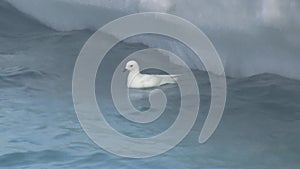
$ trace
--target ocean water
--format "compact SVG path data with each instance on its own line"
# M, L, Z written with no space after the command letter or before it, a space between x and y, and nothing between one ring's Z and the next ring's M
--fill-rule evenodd
M249 76L249 69L234 69L232 75L240 75L227 78L228 92L225 110L221 123L212 137L204 144L198 144L198 137L209 108L210 100L210 85L206 71L193 70L198 82L201 95L201 106L197 120L194 127L185 139L173 149L161 155L145 159L137 159L123 158L110 154L95 144L85 133L81 127L75 113L72 100L72 74L76 59L80 50L85 42L92 34L94 30L77 30L59 31L48 27L16 9L9 4L1 1L0 8L0 168L59 168L122 168L126 169L139 168L150 169L154 168L223 169L231 168L242 169L297 169L300 165L300 81L289 77L297 77L297 69L284 71L285 67L278 67L273 70L284 72L288 77L277 75L271 69L265 73L253 71L253 75ZM169 99L165 114L153 124L145 125L137 125L128 121L118 114L112 105L111 96L106 90L109 85L105 80L110 78L111 70L104 65L96 80L97 87L96 94L100 105L104 105L103 110L105 116L112 126L121 132L136 137L143 137L158 133L166 129L176 118L178 111L179 93L175 84L161 87ZM247 56L252 49L246 48L257 43L257 38L249 39L249 35L242 34L242 37L229 39L233 45L248 38L248 46L241 46L240 50L227 51L231 46L221 40L234 33L230 31L216 34L208 28L207 32L221 54L236 53ZM106 65L115 64L117 56L125 56L135 51L148 48L146 44L121 42L106 56ZM260 41L260 45L275 40L273 44L267 44L265 48L272 49L279 46L289 58L293 58L300 53L296 41L291 45L285 41L276 42L282 36L272 37L277 34L269 30L266 41ZM151 90L131 90L134 105L139 109L144 110L149 106L146 95ZM294 59L282 64L293 63L291 67L300 64L299 60ZM269 54L261 48L249 54Z

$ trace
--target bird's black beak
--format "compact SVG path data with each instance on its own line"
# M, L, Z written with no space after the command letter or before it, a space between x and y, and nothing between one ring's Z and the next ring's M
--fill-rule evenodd
M128 69L124 69L123 72L126 72L127 70Z

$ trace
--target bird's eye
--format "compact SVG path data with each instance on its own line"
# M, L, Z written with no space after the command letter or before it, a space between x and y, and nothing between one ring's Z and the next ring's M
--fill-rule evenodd
M130 67L133 67L133 65L130 65Z

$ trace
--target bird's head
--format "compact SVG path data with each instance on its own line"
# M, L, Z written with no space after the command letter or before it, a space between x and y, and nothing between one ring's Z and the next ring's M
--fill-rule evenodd
M139 71L139 66L137 62L133 60L132 60L128 62L127 63L124 70L125 72L126 70L131 72L132 71Z

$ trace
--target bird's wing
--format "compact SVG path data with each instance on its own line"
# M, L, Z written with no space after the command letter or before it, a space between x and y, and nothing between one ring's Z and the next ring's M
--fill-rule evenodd
M159 86L160 84L161 78L158 77L154 75L142 74L144 75L141 75L139 80L141 84L145 87L152 87Z
M176 75L178 74L174 75L155 75L162 78L177 78L182 75Z
M160 85L169 84L176 83L178 76L179 75L157 75L155 76L161 79Z

